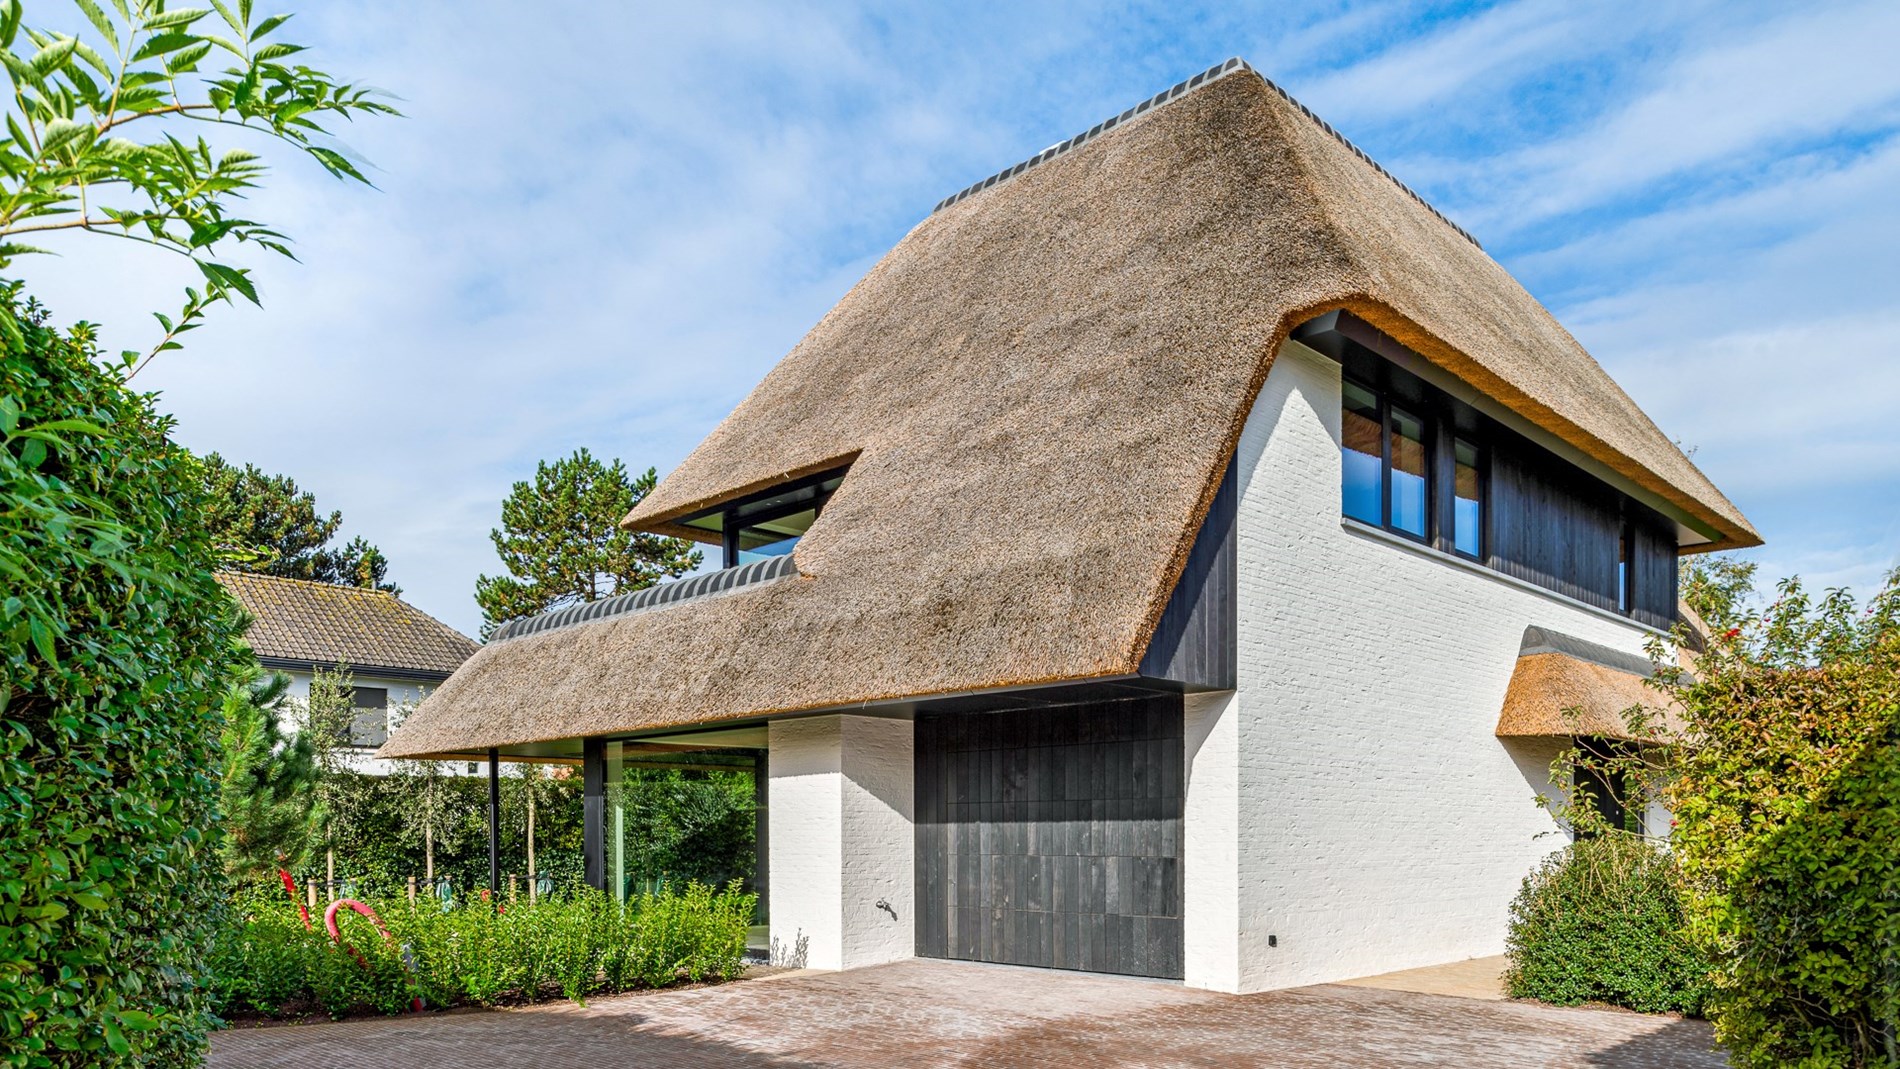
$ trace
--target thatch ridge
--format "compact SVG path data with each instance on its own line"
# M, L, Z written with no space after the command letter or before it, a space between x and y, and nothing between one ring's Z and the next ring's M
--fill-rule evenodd
M1249 71L1222 78L928 217L858 283L627 519L641 529L702 536L673 520L852 455L851 471L794 553L799 576L713 598L509 640L483 649L384 748L391 756L415 756L927 696L1130 674L1136 671L1276 352L1297 323L1345 307L1590 453L1698 518L1727 544L1752 544L1754 531L1535 301L1469 241Z

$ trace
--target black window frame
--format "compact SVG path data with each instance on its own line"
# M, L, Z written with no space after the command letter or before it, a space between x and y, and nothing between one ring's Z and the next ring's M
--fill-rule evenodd
M1380 434L1379 528L1423 545L1436 546L1440 526L1438 498L1441 479L1436 469L1440 419L1430 398L1394 397L1392 389L1348 373L1342 379L1375 397ZM1406 416L1419 422L1425 460L1423 477L1425 485L1424 532L1415 533L1393 524L1393 448L1394 426L1393 411L1395 407ZM1341 411L1343 417L1344 405L1342 389ZM1342 455L1342 493L1344 476ZM1356 522L1367 522L1348 516Z
M1621 615L1634 616L1637 601L1636 594L1637 578L1635 532L1634 520L1625 504L1621 519L1617 547L1615 611Z
M814 523L839 488L848 470L847 466L804 476L680 518L678 524L695 527L719 534L722 551L722 570L739 566L741 533L760 524L810 510L814 515ZM695 522L718 517L717 529Z
M1483 563L1490 547L1491 493L1490 462L1492 447L1490 440L1476 430L1461 429L1453 422L1447 435L1449 463L1447 479L1446 531L1442 540L1442 548L1464 559ZM1458 547L1456 515L1457 498L1457 447L1461 442L1468 444L1476 451L1477 501L1479 511L1476 553L1468 553Z

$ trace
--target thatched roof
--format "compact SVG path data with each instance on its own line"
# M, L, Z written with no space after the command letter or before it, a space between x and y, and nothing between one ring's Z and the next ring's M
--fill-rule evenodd
M1649 684L1655 668L1646 658L1629 655L1590 642L1532 627L1528 629L1506 693L1495 734L1500 737L1564 737L1585 736L1646 741L1665 741L1681 732L1682 722L1665 694ZM1638 706L1644 711L1647 731L1633 733L1627 713Z
M389 592L248 573L224 572L216 577L252 619L245 636L254 653L271 667L332 667L343 663L357 670L400 678L445 679L477 650L477 643Z
M848 476L796 550L797 576L675 606L517 637L485 648L410 719L384 752L408 756L965 691L1129 674L1136 670L1274 355L1295 326L1324 311L1346 308L1629 480L1725 548L1759 541L1745 519L1637 408L1548 313L1469 239L1266 81L1243 66L944 206L910 231L627 519L637 528L702 539L707 532L675 522L695 511L795 477L851 464Z

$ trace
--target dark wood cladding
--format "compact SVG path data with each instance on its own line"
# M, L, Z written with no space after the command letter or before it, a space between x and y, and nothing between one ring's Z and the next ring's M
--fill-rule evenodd
M1618 558L1626 516L1632 529L1631 619L1665 630L1676 620L1677 564L1674 526L1665 518L1544 449L1504 429L1494 427L1487 433L1491 445L1486 566L1600 608L1618 612Z
M1671 628L1677 620L1679 568L1675 525L1665 517L1642 506L1630 503L1634 538L1633 599L1631 616L1639 622L1663 630Z
M1431 414L1435 427L1432 448L1434 482L1445 487L1453 476L1452 435L1466 436L1483 446L1486 464L1484 565L1598 608L1619 612L1617 572L1621 538L1627 520L1632 536L1630 619L1662 630L1673 626L1677 612L1678 551L1675 524L1665 516L1424 381L1427 360L1345 311L1318 317L1294 331L1294 338L1341 363L1347 373ZM1450 553L1451 495L1437 492L1434 499L1435 547Z
M1191 690L1222 690L1235 688L1237 673L1236 580L1237 573L1236 516L1237 492L1232 459L1191 549L1190 556L1140 665L1140 676L1178 683Z
M1183 976L1182 901L1183 720L1179 694L1150 698L990 713L924 713L916 719L916 953L923 956L1170 978Z
M1518 436L1493 430L1490 471L1488 567L1601 608L1616 610L1618 545L1622 527L1620 494Z

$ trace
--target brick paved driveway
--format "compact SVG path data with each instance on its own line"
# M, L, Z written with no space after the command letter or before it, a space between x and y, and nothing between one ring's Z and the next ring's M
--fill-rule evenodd
M1703 1024L1608 1011L1571 1010L1341 986L1323 986L1251 996L1218 995L1160 983L1048 971L922 960L842 973L799 973L688 991L655 992L511 1010L226 1031L214 1037L211 1065L220 1069L278 1067L388 1067L392 1069L600 1069L611 1066L694 1067L1015 1067L1422 1067L1616 1067L1620 1069L1711 1069L1725 1065Z

